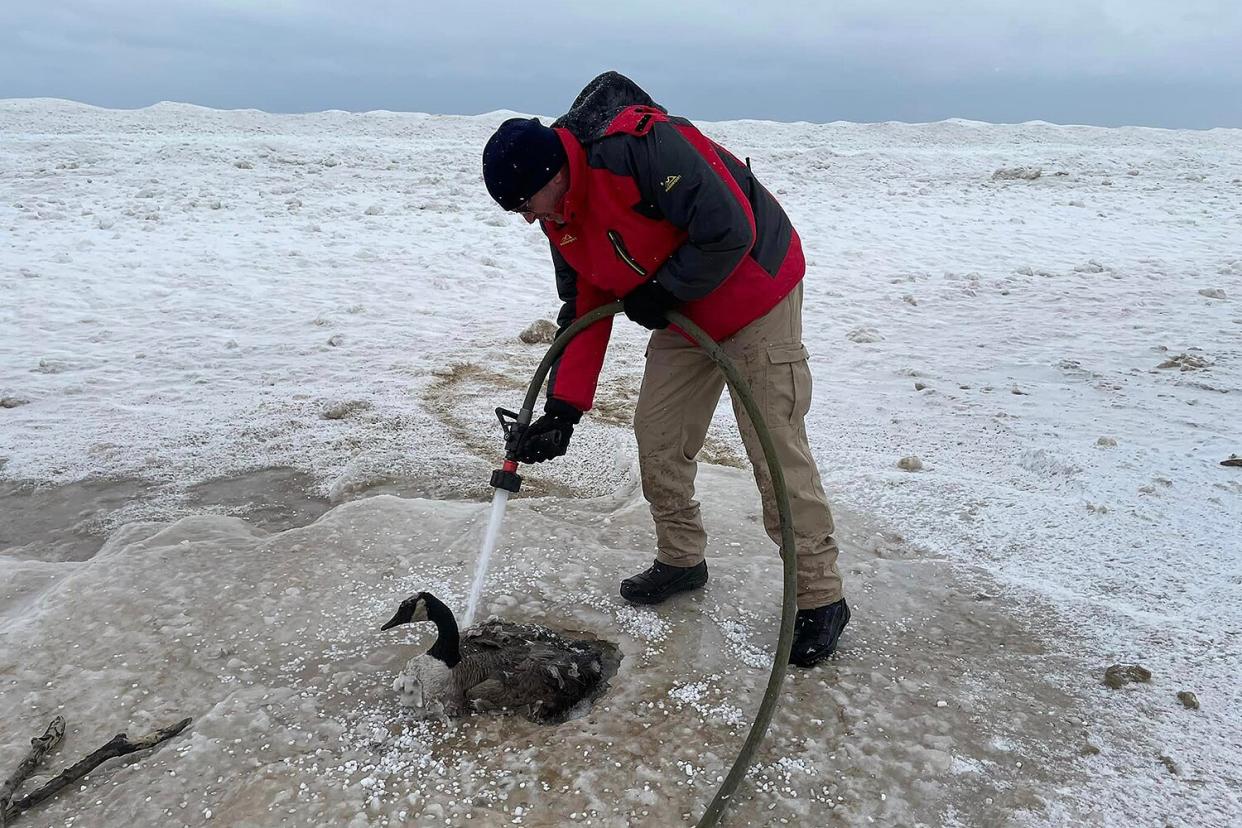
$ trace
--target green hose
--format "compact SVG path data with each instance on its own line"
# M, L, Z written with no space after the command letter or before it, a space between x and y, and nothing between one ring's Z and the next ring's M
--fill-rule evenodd
M777 648L766 689L750 731L729 772L697 825L701 828L718 825L732 796L745 774L775 712L793 641L797 590L796 553L792 518L783 471L778 461L770 433L747 384L719 344L694 323L678 312L668 312L668 319L692 338L717 364L725 375L732 397L742 403L758 435L770 473L781 526L781 549L783 561L783 593L781 623ZM618 301L590 311L574 322L557 337L542 360L528 388L517 422L528 424L548 372L571 339L593 323L623 311L623 304Z

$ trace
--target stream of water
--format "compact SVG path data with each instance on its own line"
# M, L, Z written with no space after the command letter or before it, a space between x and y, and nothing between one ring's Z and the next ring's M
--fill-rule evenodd
M495 547L504 516L505 510L510 493L507 489L497 488L494 495L489 521L475 569L474 579L472 583L462 629L467 629L472 625L488 570L492 553Z

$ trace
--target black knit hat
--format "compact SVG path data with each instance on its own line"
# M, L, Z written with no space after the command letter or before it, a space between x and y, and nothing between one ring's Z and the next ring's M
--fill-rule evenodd
M566 162L566 155L560 138L552 128L542 125L536 118L513 118L503 122L486 144L483 154L483 176L490 195L504 210L513 210L539 191L553 178Z

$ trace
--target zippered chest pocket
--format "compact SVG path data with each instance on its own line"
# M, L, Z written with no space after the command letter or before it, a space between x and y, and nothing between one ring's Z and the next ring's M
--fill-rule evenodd
M645 279L648 275L647 272L637 260L629 253L625 246L624 241L619 232L610 229L606 232L609 240L618 259L627 266L639 276Z

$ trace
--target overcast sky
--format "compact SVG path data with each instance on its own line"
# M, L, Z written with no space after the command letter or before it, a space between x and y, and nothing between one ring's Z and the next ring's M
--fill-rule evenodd
M221 108L251 107L280 112L381 109L472 114L501 108L558 115L586 81L605 68L623 71L674 112L701 119L766 118L781 120L925 121L956 117L1005 122L1039 119L1062 123L1183 127L1242 126L1242 0L848 0L748 2L689 0L495 2L491 0L404 0L0 0L0 97L55 96L111 107L137 107L168 99Z

